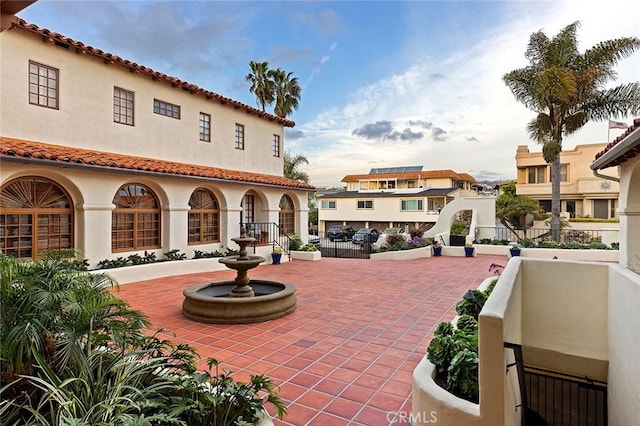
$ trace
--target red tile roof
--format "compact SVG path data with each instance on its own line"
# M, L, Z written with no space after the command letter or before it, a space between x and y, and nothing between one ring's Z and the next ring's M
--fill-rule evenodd
M268 120L277 122L282 125L288 127L295 127L295 122L288 119L270 114L232 99L204 89L196 85L189 83L178 78L161 73L154 70L85 44L49 30L27 22L17 17L12 24L12 28L19 28L36 34L42 37L45 42L54 43L61 43L66 46L74 48L77 53L84 54L89 54L101 58L108 64L118 64L128 68L132 72L145 74L155 80L163 80L172 84L172 86L188 91L193 94L200 95L220 104L243 110L248 113Z
M310 190L315 188L303 182L292 180L279 176L240 171L147 158L114 153L90 150L43 143L0 136L0 159L20 158L52 165L60 165L64 163L72 163L80 166L99 167L109 170L118 169L203 178L219 181L250 183L271 186Z
M627 128L627 130L621 135L608 144L606 146L602 151L596 154L595 160L597 160L611 150L629 136L633 132L640 127L640 118L635 118L633 124ZM637 156L640 152L640 147L636 147L636 148L626 152L620 157L613 160L608 163L607 167L616 166L621 164L628 160Z
M392 179L398 178L405 179L416 179L420 178L425 179L450 178L456 180L463 181L476 182L475 178L466 173L457 173L451 170L429 170L425 171L392 173L374 174L370 174L348 175L343 178L341 182L352 182L362 180L369 180Z

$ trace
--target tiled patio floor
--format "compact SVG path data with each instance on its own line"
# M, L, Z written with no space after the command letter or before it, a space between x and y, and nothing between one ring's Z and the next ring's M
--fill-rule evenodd
M289 281L297 286L298 311L286 317L260 324L232 325L203 324L188 320L181 315L182 290L191 285L216 279L234 278L235 272L227 271L168 277L124 285L118 290L119 296L149 316L154 328L162 327L176 333L175 341L193 345L202 357L201 368L206 368L206 357L216 357L239 380L247 380L249 374L266 374L280 386L280 395L287 402L288 412L283 421L275 420L276 425L368 425L407 424L411 405L412 372L424 355L434 329L441 321L453 319L455 304L466 290L477 287L491 273L488 269L491 263L507 264L506 256L481 255L474 258L454 257L435 257L405 261L379 261L324 258L316 262L297 261L259 267L250 271L250 277Z

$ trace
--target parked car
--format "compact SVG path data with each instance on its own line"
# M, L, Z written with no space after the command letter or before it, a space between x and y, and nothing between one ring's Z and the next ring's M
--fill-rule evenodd
M317 248L320 248L321 244L320 239L317 235L309 235L308 238L308 244L312 244L313 245Z
M374 228L361 228L352 238L352 243L361 245L365 243L374 243L378 240L380 233Z
M327 236L330 241L338 240L343 241L347 241L353 237L356 232L354 228L350 226L342 225L331 225L327 232Z

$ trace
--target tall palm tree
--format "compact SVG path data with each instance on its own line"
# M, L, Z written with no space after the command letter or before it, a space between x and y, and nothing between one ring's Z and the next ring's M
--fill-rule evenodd
M285 152L284 161L284 168L283 172L285 177L294 180L302 181L303 182L308 183L309 177L307 173L299 170L298 167L304 163L308 164L309 163L307 158L301 155L291 156L290 152Z
M522 103L538 115L527 124L527 130L531 139L543 145L543 155L546 162L551 165L552 209L551 230L554 240L560 241L560 155L563 137L577 131L591 120L598 121L640 113L640 82L633 82L608 89L604 87L607 82L617 78L614 68L618 61L631 55L640 48L640 39L636 37L627 37L601 42L580 54L576 34L580 24L577 20L563 29L550 40L541 30L532 34L525 53L529 66L511 71L503 76L503 80L518 101Z
M267 105L272 105L274 98L274 87L270 75L271 71L269 69L268 62L264 62L250 61L249 65L251 72L245 76L245 81L251 83L250 92L256 95L258 105L259 105L264 113Z
M292 76L292 72L287 73L283 70L279 68L278 69L270 71L270 75L273 82L274 88L275 104L274 113L280 117L286 117L298 108L301 93L301 89L298 83L298 79Z

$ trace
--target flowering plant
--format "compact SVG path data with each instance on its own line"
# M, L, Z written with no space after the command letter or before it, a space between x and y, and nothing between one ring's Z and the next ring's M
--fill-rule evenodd
M471 243L466 243L465 246L467 248L473 248L473 244Z
M278 248L274 248L272 251L272 254L282 254L282 249Z

